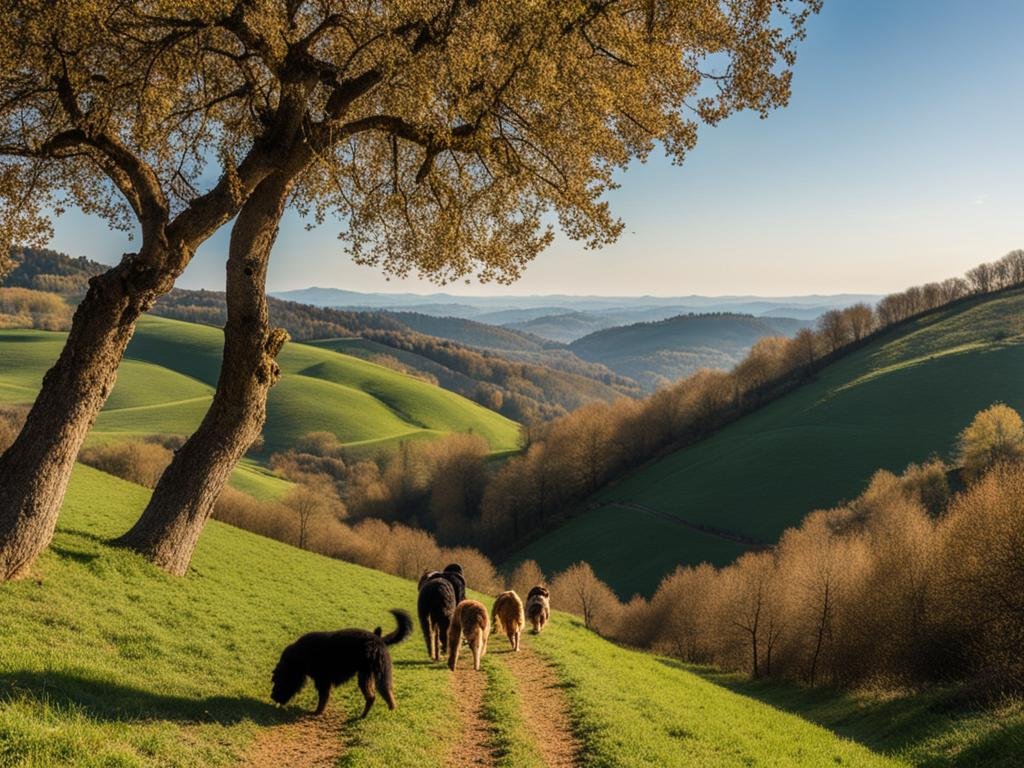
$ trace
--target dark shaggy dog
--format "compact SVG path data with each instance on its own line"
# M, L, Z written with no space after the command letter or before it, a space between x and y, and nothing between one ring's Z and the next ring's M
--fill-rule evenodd
M539 585L532 588L529 593L525 608L526 618L530 621L535 635L543 629L549 618L550 613L549 592L545 587Z
M461 602L465 599L466 587L466 582L462 566L456 563L445 566L442 575L451 582L456 594L456 603Z
M436 661L445 653L451 618L457 604L456 593L452 584L442 573L426 571L421 578L417 606L419 620L430 658Z
M332 687L343 684L356 675L366 702L362 717L366 716L374 703L376 696L375 689L379 689L390 709L396 708L392 677L392 663L387 646L397 644L409 636L413 628L411 617L404 611L396 609L391 611L397 622L397 630L382 638L380 626L372 632L360 629L347 629L331 632L315 632L304 635L286 648L273 672L271 698L282 706L294 697L302 687L307 676L313 680L319 697L316 715L321 714L326 706Z

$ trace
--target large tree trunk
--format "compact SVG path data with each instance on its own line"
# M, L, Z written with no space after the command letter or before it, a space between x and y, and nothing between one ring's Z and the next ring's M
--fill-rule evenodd
M69 337L56 364L45 374L41 389L18 438L0 458L0 582L24 575L52 538L70 474L83 441L115 383L117 370L140 314L149 308L157 296L172 286L173 278L148 265L158 263L151 252L147 258L128 256L116 267L90 281L89 291L75 313Z
M160 567L176 575L183 575L189 566L197 541L233 468L261 432L266 417L266 396L281 374L275 358L288 337L282 329L270 329L265 291L266 270L290 186L287 175L278 172L262 182L243 206L232 229L227 266L225 346L217 390L212 403L199 428L179 450L158 483L148 505L138 522L116 542L141 553Z

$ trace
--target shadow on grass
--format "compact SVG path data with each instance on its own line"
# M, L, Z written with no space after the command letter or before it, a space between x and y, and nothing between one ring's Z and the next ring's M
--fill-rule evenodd
M857 695L828 687L806 688L793 684L752 680L747 677L660 658L664 665L692 673L715 685L805 719L881 754L916 756L914 763L922 768L1009 768L1020 765L1024 751L1024 721L1001 722L996 712L957 703L956 692L947 690L873 698L868 694ZM964 720L972 717L984 717L988 725L973 729L964 727Z
M166 720L187 723L213 723L231 725L247 720L263 725L291 722L308 714L296 708L281 709L271 703L248 697L217 696L202 698L169 695L62 672L48 673L23 671L0 674L0 709L6 702L24 700L55 707L77 710L90 719L109 722L127 722L139 720Z
M430 659L421 659L411 660L404 659L393 661L394 667L405 668L425 667L436 666L440 669L445 663L444 658L438 661L434 661Z
M68 559L81 564L87 564L99 557L99 554L94 552L86 552L74 550L66 547L51 545L50 550L58 556L64 559Z

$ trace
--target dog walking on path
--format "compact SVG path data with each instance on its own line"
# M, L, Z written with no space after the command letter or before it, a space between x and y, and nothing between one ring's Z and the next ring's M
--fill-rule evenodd
M300 691L307 677L312 679L318 693L318 704L314 714L320 715L326 707L332 687L340 685L357 676L359 687L365 698L365 707L361 716L365 718L374 703L378 689L392 711L397 705L393 689L392 664L388 647L401 642L413 632L412 618L404 611L395 608L392 612L397 622L397 629L383 638L380 626L372 632L361 629L347 629L331 632L313 632L302 636L284 650L272 674L272 686L271 698L280 705L285 705Z
M495 632L505 632L510 642L514 651L518 652L521 632L525 624L524 605L516 592L511 590L499 594L494 603L492 610Z
M488 637L490 632L490 622L486 607L478 601L467 599L457 604L450 626L448 640L448 665L451 670L455 671L463 637L465 637L473 656L475 670L479 670L481 658L486 654Z

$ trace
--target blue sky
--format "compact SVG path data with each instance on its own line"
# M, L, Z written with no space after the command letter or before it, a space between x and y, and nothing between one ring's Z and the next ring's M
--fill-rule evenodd
M699 145L680 169L658 155L627 170L610 201L627 226L619 243L594 253L562 237L533 263L522 280L511 287L474 284L445 287L448 292L480 294L577 293L615 295L881 293L956 274L1024 244L1024 2L1018 0L826 0L823 12L812 20L798 59L790 106L765 120L743 114L701 134ZM338 221L309 233L295 214L286 216L270 269L269 288L279 290L318 285L365 291L431 291L437 288L419 280L388 281L373 269L353 265L337 243ZM108 262L133 246L120 235L76 213L57 220L54 248ZM180 280L180 287L222 288L226 229L206 244Z

